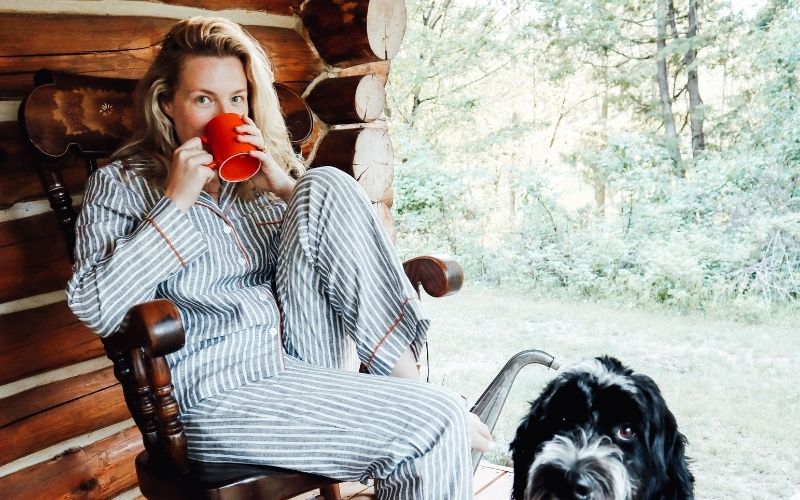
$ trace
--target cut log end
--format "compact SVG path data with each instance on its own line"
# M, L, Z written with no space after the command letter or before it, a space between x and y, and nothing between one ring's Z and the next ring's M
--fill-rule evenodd
M393 58L398 52L405 33L407 15L405 1L389 0L370 0L367 16L367 31L370 48L381 59L387 60Z
M374 203L379 201L386 202L391 196L391 189L394 170L393 149L386 129L378 128L353 129L331 130L322 139L314 157L310 162L312 168L325 165L333 166L346 172L355 178L365 191L369 200Z
M405 32L406 22L406 11L405 0L353 0L332 2L328 0L307 0L302 11L303 22L314 45L327 64L341 68L389 59L395 56L399 50Z
M385 104L385 90L382 82L374 75L368 75L360 80L357 88L355 98L356 112L362 122L369 122L373 121L381 116L384 110Z

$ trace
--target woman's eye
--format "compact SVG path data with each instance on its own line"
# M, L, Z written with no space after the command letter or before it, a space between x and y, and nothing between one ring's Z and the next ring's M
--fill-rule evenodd
M242 96L235 96L231 98L231 101L234 103L240 104L244 102L245 100L246 99Z
M617 438L624 441L629 441L636 437L636 433L630 425L621 425L616 428L615 433Z
M200 104L205 104L210 103L210 98L207 96L199 96L196 98L196 102Z

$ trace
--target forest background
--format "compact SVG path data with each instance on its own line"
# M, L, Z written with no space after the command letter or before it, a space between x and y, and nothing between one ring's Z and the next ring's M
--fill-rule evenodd
M663 0L407 0L408 26L401 51L393 61L386 106L396 155L394 210L401 256L439 250L456 256L464 265L468 281L516 287L543 296L591 299L630 307L663 309L757 322L773 316L797 317L800 288L800 24L800 3L796 0L731 1Z

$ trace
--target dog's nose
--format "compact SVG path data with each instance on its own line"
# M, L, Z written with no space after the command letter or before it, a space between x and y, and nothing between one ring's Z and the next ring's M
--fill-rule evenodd
M591 488L589 481L584 478L580 478L574 483L573 490L573 498L576 500L586 500L590 498L592 493Z

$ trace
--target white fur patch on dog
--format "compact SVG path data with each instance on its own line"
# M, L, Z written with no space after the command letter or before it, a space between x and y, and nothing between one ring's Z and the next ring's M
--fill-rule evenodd
M530 467L525 495L525 500L551 500L541 495L548 494L532 492L532 485L536 484L536 475L544 467L556 467L563 471L573 471L581 477L592 493L590 498L600 500L625 500L632 497L633 489L626 467L623 462L623 453L607 436L600 436L589 442L585 433L581 431L577 442L565 436L557 435L547 442Z
M638 391L634 383L627 376L612 372L598 359L589 359L578 363L567 369L564 373L585 373L597 380L598 384L606 387L615 385L632 394L636 394Z

